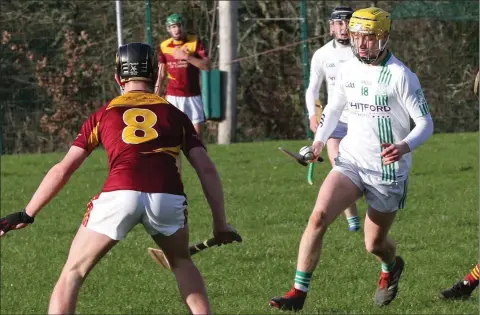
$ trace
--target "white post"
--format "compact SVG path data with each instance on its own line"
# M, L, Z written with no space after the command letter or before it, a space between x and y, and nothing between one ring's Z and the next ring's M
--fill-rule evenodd
M115 2L116 6L116 13L117 33L117 37L118 47L122 46L123 44L123 36L122 17L122 7L121 2L120 0L116 0ZM121 86L120 89L120 95L123 95L123 90Z
M122 17L122 7L121 2L120 0L116 0L115 2L116 6L116 13L117 33L117 37L118 45L119 47L123 45L123 36Z
M218 1L219 17L219 70L221 71L222 85L222 102L225 109L225 119L219 123L218 134L218 144L228 144L235 142L236 120L236 93L237 71L239 65L231 61L237 58L238 34L237 26L238 20L238 11L237 0L232 1Z

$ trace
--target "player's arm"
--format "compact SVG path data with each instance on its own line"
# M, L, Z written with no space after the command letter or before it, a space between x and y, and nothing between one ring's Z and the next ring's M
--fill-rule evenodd
M312 148L315 158L319 156L326 142L334 130L337 125L345 106L346 106L347 100L345 93L344 86L342 78L342 71L340 68L337 78L335 87L332 98L332 102L327 105L321 116L319 126L315 135L314 142L313 140Z
M166 62L167 64L166 58L162 51L160 46L159 52L158 75L157 80L155 84L155 94L162 96L163 91L163 87L166 76L167 71Z
M193 168L195 169L200 181L205 195L211 209L213 221L213 232L214 236L219 242L219 244L225 243L229 243L233 241L232 236L237 234L236 230L227 223L225 211L223 189L220 178L215 166L202 145L190 148L187 157ZM195 132L195 131L192 124L192 131ZM233 235L232 232L236 232Z
M89 152L76 146L72 146L68 152L62 160L51 168L43 179L30 201L25 208L26 212L30 217L34 217L39 213L41 209L51 201L51 199L57 195L68 181L73 173L78 169L83 162L88 157Z
M41 210L46 205L57 195L68 181L73 173L77 170L93 149L99 145L99 137L98 133L99 119L107 105L105 105L92 115L89 118L83 125L77 137L74 141L72 146L63 159L49 170L24 210L20 212L13 213L5 217L0 219L0 237L5 235L8 231L23 228L29 224L33 223L35 217Z
M210 60L207 53L202 41L198 38L196 49L194 54L187 54L186 59L186 61L193 65L201 70L209 71L211 67Z
M83 149L75 146L72 146L61 162L58 163L51 168L45 176L28 204L23 211L10 214L0 220L0 237L5 235L8 231L16 229L21 229L34 222L34 218L41 210L47 204L58 194L73 174L88 156L89 153Z
M201 70L205 70L206 71L210 70L210 62L209 58L196 57L196 56L188 54L186 58L186 61L193 65Z
M166 70L166 64L162 63L159 63L158 66L159 67L157 80L155 86L155 94L162 96L163 91L163 87L166 75L165 76Z
M316 116L316 99L318 98L322 83L325 77L325 73L322 69L322 65L320 55L320 51L317 51L312 58L311 68L309 81L309 85L306 91L305 98L308 114L310 122L310 128L314 133L318 127L318 124Z
M214 164L208 155L190 120L186 115L182 115L181 118L184 131L184 138L182 148L185 155L196 172L199 179L206 198L210 206L213 218L214 230L219 229L224 229L228 226L225 213L223 188L220 177Z
M223 188L221 182L220 177L214 164L203 147L202 146L198 146L191 149L188 154L188 159L192 166L195 170L202 186L203 191L210 206L213 218L214 226L226 226L227 222L225 213Z
M403 103L414 122L415 126L406 137L396 144L383 144L384 149L381 154L385 165L396 162L405 154L414 150L428 140L433 133L434 128L432 118L418 78L415 74L411 73L409 74L404 74L398 83L396 90L399 96L399 100Z
M63 187L67 183L71 176L78 168L88 156L100 143L98 131L100 118L104 111L107 105L105 105L92 115L88 119L82 126L79 133L73 143L71 148L61 162L52 167L43 180L26 208L26 213L30 216L35 216Z

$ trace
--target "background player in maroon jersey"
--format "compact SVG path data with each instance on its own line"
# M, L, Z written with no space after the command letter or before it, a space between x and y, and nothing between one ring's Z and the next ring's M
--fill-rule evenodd
M191 120L201 139L201 129L204 119L203 105L201 96L200 81L200 70L210 70L210 61L202 42L198 36L187 34L184 29L185 23L183 16L176 13L167 17L166 23L167 31L171 37L160 44L159 57L159 77L156 88L156 94L162 95L162 87L165 77L168 77L168 81L165 94L167 100L185 113Z
M176 278L180 292L191 314L210 314L210 308L202 276L190 258L188 247L187 202L180 177L175 164L175 159L181 149L196 171L212 211L214 236L222 243L232 243L234 230L226 222L222 185L214 164L209 158L190 121L186 115L153 92L153 85L157 77L158 66L157 57L152 47L142 43L131 43L118 48L115 79L124 89L125 93L104 105L85 122L64 159L50 169L25 209L21 212L11 214L0 220L0 236L4 236L9 230L22 228L32 223L39 212L63 187L75 171L101 142L108 156L109 173L101 192L91 200L81 225L72 243L67 260L50 299L48 314L66 314L74 313L79 290L89 272L103 256L137 224L141 223L157 244L166 254Z

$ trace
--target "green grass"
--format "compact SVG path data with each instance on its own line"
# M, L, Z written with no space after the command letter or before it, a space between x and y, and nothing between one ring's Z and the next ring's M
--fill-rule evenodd
M364 250L363 233L351 234L343 217L334 222L327 234L322 258L313 280L303 314L320 313L407 314L478 314L478 289L471 300L459 302L445 302L438 299L439 291L452 285L472 268L478 257L478 164L478 133L434 135L427 144L414 153L414 164L410 179L407 207L400 211L391 232L406 263L398 297L389 307L377 308L372 301L381 265ZM303 140L237 144L228 146L209 146L209 152L216 163L223 180L228 218L244 238L244 243L206 250L193 258L205 277L214 313L220 314L280 314L268 306L269 299L286 291L292 284L299 240L308 219L320 184L330 168L327 164L316 166L313 187L306 182L306 169L291 161L276 148L281 145L294 150L307 143ZM60 194L41 213L34 224L26 229L9 233L1 242L1 314L23 313L37 314L46 312L50 294L66 258L71 241L81 222L88 200L100 190L107 173L106 157L103 151L95 151ZM155 244L138 225L124 241L115 247L88 277L81 292L77 309L78 313L103 314L147 313L151 314L186 313L186 309L180 300L172 274L153 263L145 250ZM2 156L1 214L5 215L24 207L48 169L61 158L62 154ZM189 213L192 242L202 240L211 235L211 216L197 179L189 166L184 168L184 178L190 206ZM365 204L362 199L359 205L363 223Z

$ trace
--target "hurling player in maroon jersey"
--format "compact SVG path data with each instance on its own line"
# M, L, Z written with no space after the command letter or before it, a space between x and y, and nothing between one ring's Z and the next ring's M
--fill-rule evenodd
M141 43L131 43L118 48L116 62L116 82L124 88L124 94L113 99L91 115L81 128L80 132L62 161L52 167L23 211L11 214L0 220L0 236L5 236L8 231L25 227L32 223L39 212L63 187L72 175L95 148L102 143L108 157L109 173L102 189L88 204L84 218L72 243L68 257L51 296L48 312L52 314L74 314L80 286L96 263L136 225L141 224L167 256L176 278L180 293L190 312L194 314L206 314L211 312L203 279L190 257L188 248L187 201L175 161L181 150L196 171L212 211L214 236L221 243L229 243L233 241L235 230L227 224L222 186L216 168L208 156L189 118L181 111L153 92L158 70L157 55L151 46Z
M205 119L203 109L200 84L200 70L210 70L210 61L206 50L201 39L197 35L187 34L185 30L185 21L182 15L175 13L167 17L166 24L167 31L171 37L163 41L159 46L159 78L156 84L156 92L159 96L162 95L162 86L165 78L168 78L165 94L167 100L185 113L191 120L201 139L201 127Z

